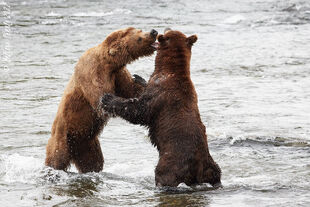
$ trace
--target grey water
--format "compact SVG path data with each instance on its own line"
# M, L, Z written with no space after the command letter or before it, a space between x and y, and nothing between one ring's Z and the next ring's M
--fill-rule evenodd
M174 0L168 1L154 0L106 1L56 0L1 0L0 37L0 183L0 206L174 206L310 206L310 2L305 0ZM53 170L44 166L45 148L62 94L78 60L85 50L102 42L111 31L131 26L146 30L155 29L162 33L166 26L182 31L187 35L198 34L198 41L192 48L191 77L197 90L202 121L206 125L210 152L222 169L222 189L213 189L206 185L191 187L182 185L172 192L155 188L154 171L159 155L149 141L146 128L130 124L118 118L111 119L101 135L100 140L105 158L104 170L99 173L78 174L74 166L67 172ZM154 56L141 59L128 66L130 72L148 79L154 68Z

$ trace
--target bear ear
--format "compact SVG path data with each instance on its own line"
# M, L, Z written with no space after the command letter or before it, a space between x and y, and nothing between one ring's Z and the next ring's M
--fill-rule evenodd
M165 27L164 34L167 33L167 32L173 30L171 28L167 27L166 29Z
M191 46L196 42L198 38L197 35L192 35L186 39L187 43Z
M162 34L158 35L158 39L157 37L158 41L159 42L163 42L164 40L164 38Z
M116 54L117 50L118 49L111 47L113 48L110 48L108 52L110 54L108 55L114 56Z

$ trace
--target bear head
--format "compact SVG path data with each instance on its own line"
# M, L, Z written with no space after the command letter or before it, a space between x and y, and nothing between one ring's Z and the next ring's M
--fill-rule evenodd
M156 49L156 43L155 43L158 32L153 29L149 32L143 32L142 30L131 27L119 30L112 33L108 36L104 42L107 49L107 55L111 62L116 64L114 65L120 66L125 65L133 61L138 59L139 57L148 56L152 55Z
M175 48L179 49L183 49L186 51L191 51L191 48L198 38L197 35L192 35L188 37L186 37L182 32L178 31L169 29L171 28L166 28L163 34L158 35L158 39L159 45L158 49L163 50L171 49Z
M157 36L158 42L157 50L157 54L155 62L155 67L168 70L174 70L173 72L177 72L175 70L182 69L189 70L189 66L191 54L191 49L193 45L198 39L196 35L192 35L187 38L182 32L174 30L167 28L164 33Z

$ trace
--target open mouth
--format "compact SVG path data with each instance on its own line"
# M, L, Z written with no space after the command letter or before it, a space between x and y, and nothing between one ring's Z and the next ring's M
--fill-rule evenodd
M151 47L155 50L157 50L159 47L159 43L157 42L155 42L151 44Z

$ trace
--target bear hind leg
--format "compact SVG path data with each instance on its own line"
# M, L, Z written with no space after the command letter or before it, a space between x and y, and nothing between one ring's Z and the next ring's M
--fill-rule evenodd
M164 174L158 173L155 174L155 178L156 186L159 187L176 187L181 183L177 181L176 176L172 173L168 173L168 172Z
M66 171L68 167L70 164L70 155L67 148L65 147L60 148L58 149L54 149L48 145L47 146L47 153L45 161L45 165L53 168L57 170L62 170ZM51 148L53 149L50 149Z
M97 137L93 138L95 139L88 140L79 145L81 146L76 148L77 151L74 153L72 161L73 162L80 173L95 172L100 172L103 168L103 166L104 160L99 141Z
M161 157L155 170L155 182L157 187L177 187L180 183L177 178L176 170L176 166L174 165L171 166L169 161L166 159L162 157Z

